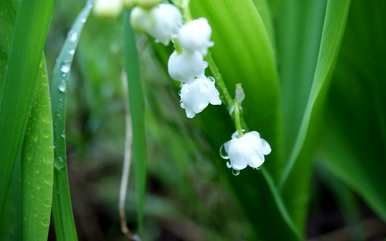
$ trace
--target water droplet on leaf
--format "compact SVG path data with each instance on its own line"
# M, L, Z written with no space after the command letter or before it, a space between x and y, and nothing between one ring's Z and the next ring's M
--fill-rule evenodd
M76 41L78 37L77 33L73 32L74 33L71 33L70 37L70 41L75 42Z
M60 170L64 168L64 162L63 158L59 157L61 158L59 158L56 160L55 161L54 165L57 170Z
M64 64L60 67L62 68L60 69L62 73L63 73L67 74L70 70L70 65L68 64Z

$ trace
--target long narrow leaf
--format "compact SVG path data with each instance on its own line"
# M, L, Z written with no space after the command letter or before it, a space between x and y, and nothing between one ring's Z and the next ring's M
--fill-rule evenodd
M22 213L23 217L22 224L22 241L43 241L47 240L50 221L52 200L53 180L53 162L54 158L53 149L53 137L51 108L49 96L48 79L45 63L43 62L39 72L38 79L39 83L31 113L28 123L23 146L22 159L22 188L23 192L22 196Z
M52 11L53 4L53 0L25 0L20 3L17 13L16 21L8 53L7 68L4 78L0 83L0 133L4 137L0 139L1 167L0 168L0 220L4 220L4 205L8 195L11 179L11 175L17 159L20 154L25 129L27 121L32 105L35 92L38 82L38 72Z
M146 174L146 149L144 112L145 114L144 95L142 85L139 74L139 64L138 55L134 33L130 25L129 18L129 13L125 13L124 18L124 59L125 69L127 74L128 84L129 108L130 110L133 136L132 143L132 156L134 168L136 202L138 217L138 222L140 233L142 233L143 214L145 194Z
M290 45L283 44L282 48L292 48L294 52L289 53L287 49L282 51L285 57L284 63L286 72L282 72L283 80L283 106L285 114L285 120L287 153L289 159L281 179L281 185L284 198L294 220L301 232L304 227L304 221L307 208L309 181L311 174L311 155L312 137L315 129L310 129L310 125L316 126L329 84L331 75L337 58L346 23L350 1L348 0L333 1L328 0L323 11L323 1L317 1L307 2L311 9L318 14L308 16L314 21L314 27L305 25L300 31L305 31L305 43L301 43L299 37L289 29L286 36L295 36ZM301 51L299 63L290 57L296 56L296 51ZM298 21L305 22L301 17L300 13L296 13ZM285 43L285 36L281 36L281 41ZM299 24L293 21L293 26ZM309 14L313 11L305 11ZM289 20L282 24L288 24Z
M383 41L386 37L385 20L386 2L382 1L371 0L366 2L358 1L353 1L349 17L346 34L343 43L342 54L338 62L338 71L334 76L329 103L328 121L325 128L326 135L323 139L322 151L324 158L320 163L359 194L382 219L386 221L386 191L384 178L386 166L386 97L385 93L386 87L385 77L386 73L384 57L386 53L386 47Z
M73 59L81 32L93 5L91 0L89 0L75 21L68 35L55 65L53 73L53 79L51 87L52 106L54 135L54 143L55 147L54 152L55 159L53 208L53 216L57 241L73 241L77 239L76 229L73 216L69 183L68 179L65 134L65 115L66 87L70 72Z

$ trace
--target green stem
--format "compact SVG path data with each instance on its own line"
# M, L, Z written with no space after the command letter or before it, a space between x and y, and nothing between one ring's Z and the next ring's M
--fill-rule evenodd
M233 98L231 96L227 88L220 72L210 52L211 51L209 51L206 57L207 63L208 61L209 68L213 75L216 81L215 82L216 85L220 91L222 95L224 101L228 108L228 110L230 110L234 104Z
M235 104L234 117L235 126L237 131L239 135L242 135L243 134L243 130L241 122L240 111L239 104Z
M206 59L208 62L209 68L212 73L214 78L215 78L215 83L223 98L222 98L226 105L229 113L231 117L234 122L237 132L241 135L243 134L242 121L241 112L241 108L240 103L239 103L232 98L228 90L220 72L210 52L209 51L207 57L206 55Z
M242 123L241 108L240 104L232 98L229 91L215 62L212 56L209 50L206 59L208 63L209 68L215 80L215 84L217 87L228 110L228 112L234 122L237 131L241 136L243 133ZM192 19L189 5L188 3L181 6L180 5L185 21L189 21ZM174 43L177 51L178 44Z

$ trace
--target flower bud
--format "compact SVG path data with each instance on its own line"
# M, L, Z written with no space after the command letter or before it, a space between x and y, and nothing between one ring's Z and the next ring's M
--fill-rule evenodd
M183 84L180 92L181 102L181 106L185 111L188 118L192 118L198 113L204 110L209 104L216 105L221 105L221 101L219 97L219 93L215 86L214 81L209 78L204 76L196 79L188 83Z
M191 81L195 78L204 75L205 69L208 65L206 61L203 60L203 56L197 52L192 53L184 51L178 54L175 50L169 58L168 63L168 70L169 74L174 80L178 80L182 82L187 82Z
M137 31L140 31L145 32L149 31L152 25L152 23L149 12L139 7L134 7L130 15L130 19L132 27Z
M171 4L163 3L155 7L150 10L151 26L148 30L148 33L156 39L156 41L163 43L166 46L170 41L177 33L182 24L182 16L178 8Z
M123 7L123 1L121 0L96 0L94 7L94 11L93 9L95 15L105 17L115 17L119 15Z
M177 35L177 39L181 47L186 50L192 52L197 51L204 55L206 55L209 47L213 46L213 42L210 40L212 31L207 19L203 18L199 18L189 22L182 26Z
M259 133L255 131L251 131L240 136L236 131L232 136L232 139L224 144L224 149L227 154L230 161L227 166L234 170L238 171L243 169L249 166L253 168L259 168L263 164L265 159L264 156L269 154L271 152L271 148L269 144L265 140L260 137Z

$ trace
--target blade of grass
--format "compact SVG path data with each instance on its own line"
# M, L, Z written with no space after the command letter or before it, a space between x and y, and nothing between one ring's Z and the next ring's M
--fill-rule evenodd
M57 241L73 241L77 240L76 228L73 215L68 175L65 134L65 118L66 86L70 75L71 66L81 32L93 5L93 1L89 0L84 8L78 16L73 25L65 41L59 56L57 59L53 72L53 78L51 88L53 122L54 136L54 168L54 184L53 207L53 216Z
M144 117L145 110L143 88L140 79L138 54L135 39L135 35L130 25L129 18L129 12L124 13L124 46L123 50L124 56L124 64L128 81L128 87L129 107L131 116L132 130L132 157L134 170L135 186L136 203L138 219L139 233L142 234L144 201L145 199L146 171L146 151L145 128L145 122Z
M0 151L2 160L0 170L0 219L4 220L4 205L8 196L12 173L17 159L20 154L22 144L26 125L33 101L34 94L38 83L38 72L49 24L51 17L53 4L53 0L24 0L19 5L17 13L16 21L8 53L7 68L4 78L0 83L0 132L4 138L0 138Z
M22 159L22 211L23 217L22 222L22 241L43 241L47 240L50 221L52 200L53 182L53 162L54 158L53 151L53 137L51 108L49 96L48 80L45 62L41 64L38 78L39 83L31 113L28 123L23 146Z

